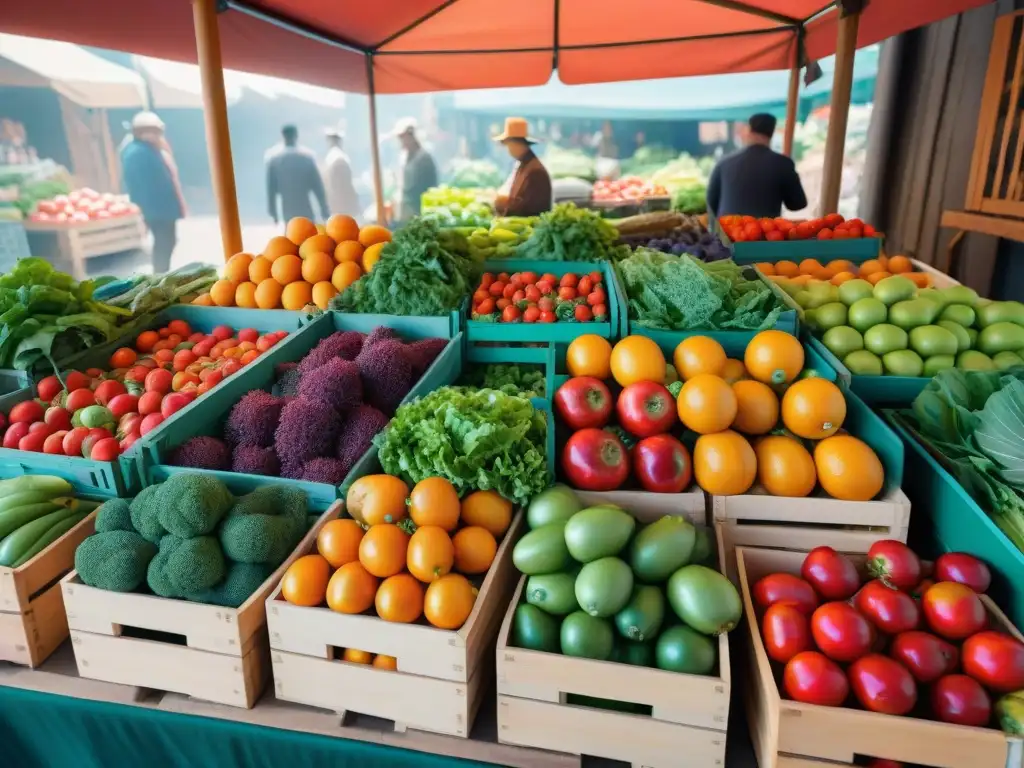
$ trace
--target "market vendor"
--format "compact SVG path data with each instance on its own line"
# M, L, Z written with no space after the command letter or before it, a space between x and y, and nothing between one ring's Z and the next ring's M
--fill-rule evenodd
M495 205L496 213L507 216L535 216L552 209L552 183L548 172L531 148L537 140L529 136L527 120L520 118L506 118L504 131L493 139L505 145L516 164L511 175L496 198Z
M421 199L424 192L438 184L437 166L431 154L423 147L417 121L413 118L400 118L394 129L388 136L398 139L402 149L397 177L398 181L394 203L394 211L392 222L395 227L402 225L421 213Z

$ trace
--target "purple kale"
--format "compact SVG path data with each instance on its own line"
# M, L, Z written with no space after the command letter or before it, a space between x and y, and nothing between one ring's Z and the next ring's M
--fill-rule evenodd
M265 447L273 446L275 434L284 404L284 400L263 390L253 390L242 397L231 410L225 425L224 433L227 440L235 444L245 443Z
M275 449L282 462L282 471L288 465L302 464L314 458L333 454L337 437L341 426L341 419L337 412L322 402L298 398L288 402L282 410L279 424L275 434Z
M440 338L428 338L406 345L405 350L412 366L412 381L417 382L447 345L447 340Z
M303 375L336 358L352 360L357 356L363 345L363 334L353 331L337 332L321 340L302 360L299 365L299 370Z
M340 485L348 473L348 469L340 460L333 458L316 458L304 464L302 468L301 479L307 481L336 485Z
M411 388L413 381L411 364L404 351L405 346L401 341L389 340L365 347L356 360L363 382L364 400L386 414L391 415Z
M350 470L361 457L370 449L374 436L385 428L389 420L387 416L379 410L369 405L361 405L350 412L342 427L341 431L337 439L337 458Z
M401 341L399 334L392 328L384 326L379 326L370 333L365 339L363 343L363 349L368 349L383 341L396 340Z
M279 476L281 469L279 460L275 451L272 447L263 447L255 445L241 444L234 449L231 468L232 472L266 476Z
M219 438L207 436L200 436L189 439L174 450L169 460L170 465L200 469L228 471L231 465L231 453L227 444Z
M318 368L303 375L298 392L300 398L322 402L339 412L344 412L361 404L363 397L363 388L358 365L354 362L338 358L334 358Z

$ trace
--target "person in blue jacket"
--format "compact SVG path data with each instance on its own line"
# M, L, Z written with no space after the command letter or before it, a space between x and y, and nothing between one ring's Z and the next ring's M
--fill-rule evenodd
M173 252L177 241L176 224L186 213L174 160L164 134L165 128L163 121L153 112L144 111L135 115L131 123L131 137L121 148L120 157L125 187L132 201L139 206L146 224L153 236L152 263L155 275L169 271Z

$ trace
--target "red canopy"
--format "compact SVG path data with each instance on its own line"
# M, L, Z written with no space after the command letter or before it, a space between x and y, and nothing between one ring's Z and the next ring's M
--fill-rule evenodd
M790 68L801 29L807 56L815 60L835 53L837 3L818 0L522 0L377 0L345 4L332 0L249 0L232 3L220 16L223 64L228 68L291 79L353 92L369 92L367 61L373 60L373 89L380 94L546 84L556 64L561 81L574 84ZM196 56L190 0L105 0L100 4L77 0L7 2L0 25L0 31L54 39L194 63ZM871 0L862 15L857 46L869 45L904 31L986 4L992 0Z

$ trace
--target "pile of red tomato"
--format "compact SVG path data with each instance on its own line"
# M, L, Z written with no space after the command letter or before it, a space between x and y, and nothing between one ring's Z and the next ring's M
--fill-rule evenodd
M786 697L803 703L834 707L855 703L866 710L897 716L912 715L960 725L984 727L993 723L994 698L1024 688L1024 643L991 625L981 597L992 580L986 564L964 553L945 553L929 569L906 544L892 540L876 541L867 554L869 580L864 580L851 560L829 547L814 548L804 560L800 577L789 573L773 573L762 578L753 586L753 599L761 612L761 633L767 655L783 666L781 687Z
M734 242L801 240L830 240L871 238L880 236L873 226L855 218L847 220L837 212L821 218L802 221L794 221L783 218L764 218L758 219L751 216L732 215L723 217L719 220L723 231Z
M608 296L604 286L602 274L597 271L582 275L568 273L559 277L550 273L540 274L530 271L512 273L485 273L472 297L471 318L478 321L513 323L519 322L538 323L608 321Z
M668 197L669 193L665 187L635 176L627 176L616 180L598 180L593 184L592 199L596 201L615 202L621 202L641 200L653 197Z

